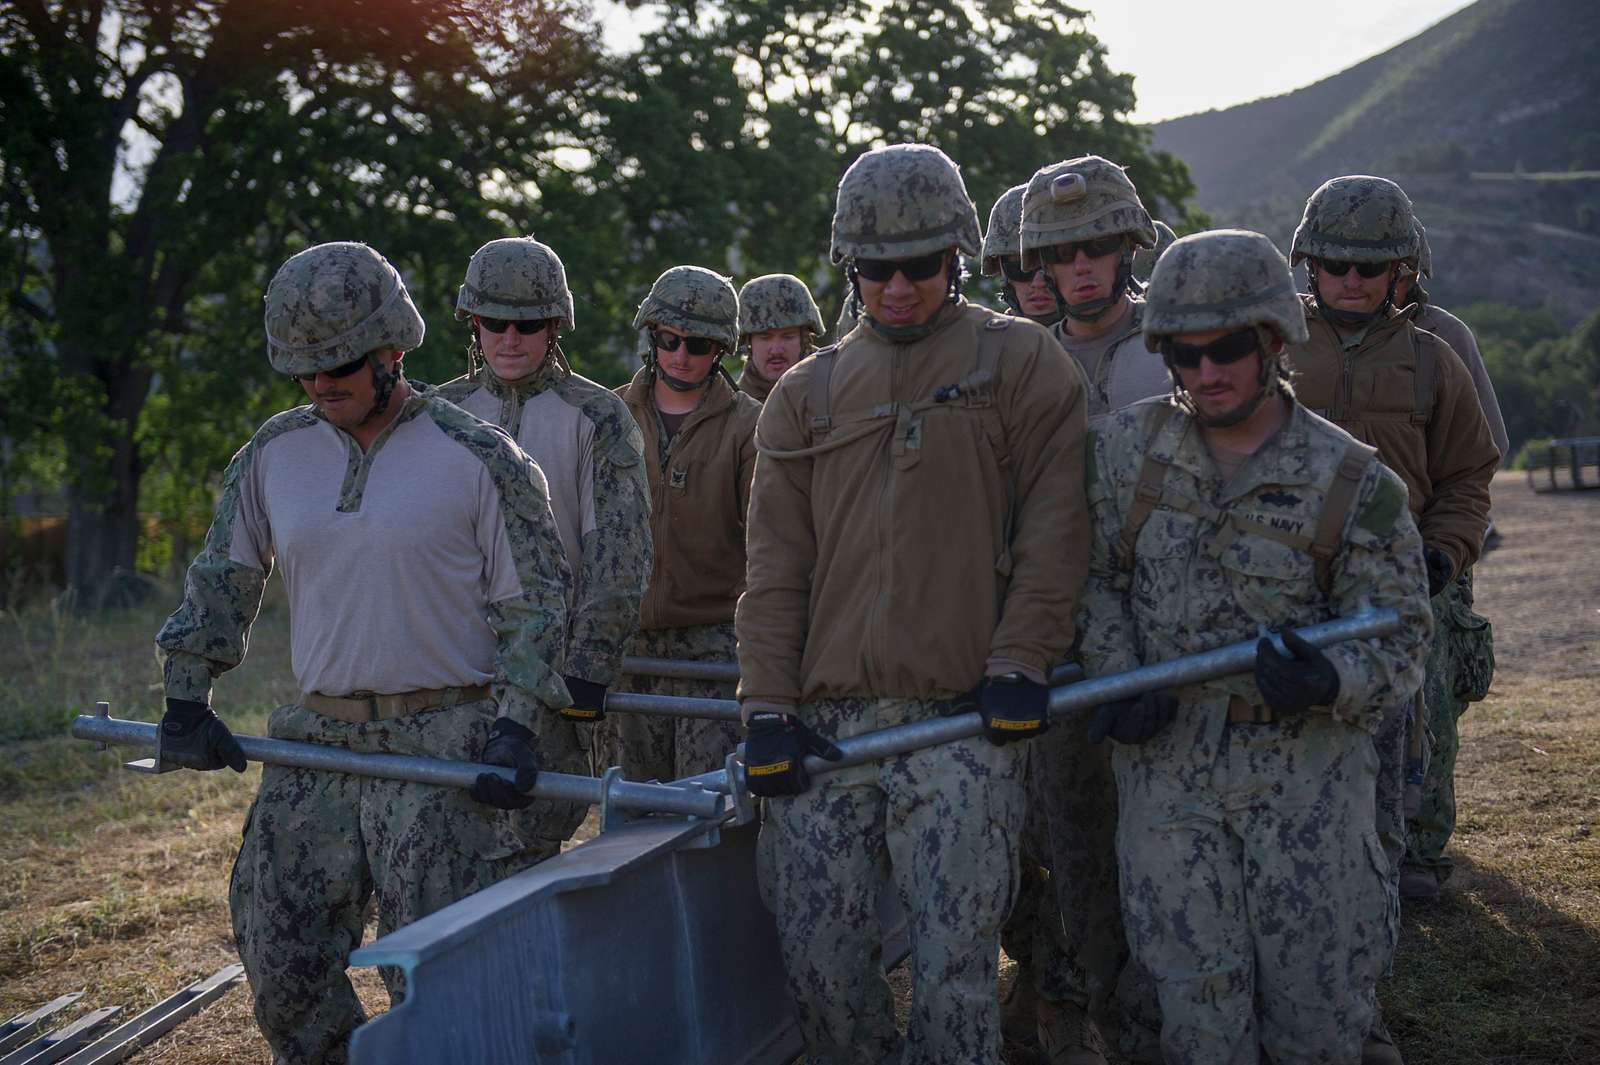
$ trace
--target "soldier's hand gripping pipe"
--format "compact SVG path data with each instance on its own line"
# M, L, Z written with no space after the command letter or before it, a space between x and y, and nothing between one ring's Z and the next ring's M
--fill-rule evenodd
M535 738L532 731L504 716L496 719L479 760L483 764L507 766L516 770L514 785L495 774L481 772L468 792L474 800L504 810L524 810L536 800L532 793L541 767L535 745Z
M1293 628L1285 627L1280 635L1289 655L1280 654L1268 637L1258 640L1254 673L1257 686L1269 707L1277 714L1301 713L1315 706L1329 706L1336 701L1341 687L1337 670L1326 654L1303 638Z
M986 738L993 744L1000 745L1020 740L1027 740L1044 732L1049 726L1048 705L1050 690L1046 685L1031 681L1021 673L1013 672L985 679L979 689L976 708L983 717Z
M822 737L791 715L770 711L752 713L748 722L744 753L747 786L753 794L764 798L800 794L810 787L810 777L804 765L805 755L813 754L830 761L839 761L843 756L842 751L830 741Z
M240 774L246 769L246 757L229 729L206 703L167 697L166 710L160 723L162 756L196 769L213 770L229 767Z
M1100 744L1108 737L1120 744L1131 745L1142 744L1156 737L1170 725L1176 716L1179 704L1177 697L1165 691L1151 691L1131 698L1113 701L1096 707L1088 727L1087 737L1090 743Z
M609 689L604 685L573 676L567 676L563 678L568 691L572 698L572 705L558 710L561 716L571 721L594 724L605 719L605 704Z

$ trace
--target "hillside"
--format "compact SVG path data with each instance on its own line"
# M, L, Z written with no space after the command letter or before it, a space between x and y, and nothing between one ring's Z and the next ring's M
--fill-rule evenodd
M1198 187L1198 201L1219 224L1247 225L1267 232L1285 248L1306 197L1323 179L1337 174L1363 172L1392 176L1411 192L1432 239L1439 276L1432 289L1443 303L1491 300L1547 306L1570 324L1600 304L1600 95L1600 4L1592 0L1480 0L1417 36L1332 77L1291 93L1153 126L1155 145L1186 160Z

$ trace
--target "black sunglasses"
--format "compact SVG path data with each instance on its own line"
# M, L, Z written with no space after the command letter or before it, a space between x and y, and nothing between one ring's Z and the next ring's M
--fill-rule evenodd
M694 336L681 336L658 329L650 330L651 341L660 351L675 352L682 344L691 356L706 356L720 351L723 347L720 342L710 338Z
M1120 251L1125 244L1125 236L1121 234L1112 234L1088 240L1063 244L1048 245L1039 249L1039 256L1045 263L1060 263L1069 264L1076 260L1077 252L1081 251L1090 258L1100 258Z
M1043 267L1037 267L1031 270L1023 267L1019 256L1001 256L1000 263L1002 272L1006 280L1019 284L1031 282Z
M363 355L351 361L327 370L294 375L297 381L312 381L320 375L325 375L330 378L344 378L352 375L368 364L368 355Z
M905 259L854 259L853 266L860 276L875 283L888 283L897 272L903 274L912 283L928 280L940 272L946 261L946 251L941 249L921 256Z
M521 335L531 335L540 331L549 323L549 319L518 320L495 318L479 315L478 320L482 328L496 334L502 334L513 327Z
M1260 349L1259 337L1254 327L1248 327L1228 334L1208 344L1196 346L1179 343L1170 339L1164 341L1162 345L1163 352L1173 365L1184 370L1197 370L1202 358L1209 359L1214 365L1223 366L1233 363Z
M1321 271L1331 276L1344 277L1353 266L1361 278L1372 279L1385 273L1390 269L1391 261L1367 262L1358 262L1318 259L1316 263Z

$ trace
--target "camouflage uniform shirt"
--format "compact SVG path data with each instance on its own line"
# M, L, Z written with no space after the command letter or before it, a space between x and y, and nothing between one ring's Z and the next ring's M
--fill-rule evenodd
M508 384L487 368L442 386L439 394L479 418L502 427L537 462L549 485L550 502L572 572L569 633L565 652L566 674L609 686L615 679L624 650L638 625L640 602L651 567L650 498L643 457L643 438L625 404L609 390L571 371L549 356L536 372L523 381Z
M365 452L309 405L270 418L232 460L224 476L221 499L204 547L187 572L184 601L158 634L168 697L208 702L213 677L241 662L267 577L276 563L282 566L292 622L293 670L302 690L337 696L359 691L388 693L489 683L500 713L538 731L543 708L569 705L562 673L569 573L541 472L506 434L428 392L416 393Z

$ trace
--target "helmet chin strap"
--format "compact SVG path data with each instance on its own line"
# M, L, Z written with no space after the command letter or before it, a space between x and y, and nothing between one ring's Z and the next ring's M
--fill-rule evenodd
M1395 289L1398 282L1398 273L1392 272L1384 299L1375 310L1368 312L1357 312L1333 308L1325 302L1320 291L1320 285L1316 280L1314 267L1308 265L1308 274L1309 286L1320 314L1335 324L1357 328L1367 326L1385 316L1393 304Z
M1276 381L1279 356L1264 355L1270 338L1262 335L1262 354L1258 355L1259 363L1257 389L1254 395L1229 412L1219 415L1208 415L1201 412L1187 391L1181 387L1179 378L1170 360L1164 358L1173 383L1173 392L1179 406L1203 428L1224 428L1239 424L1247 420L1256 413L1267 399L1279 391Z
M1051 275L1046 270L1046 282L1055 304L1054 309L1043 314L1034 314L1024 311L1015 292L1015 283L1009 281L1002 274L1000 293L1002 301L1016 315L1025 317L1047 328L1053 326L1067 314L1066 305L1059 292Z
M369 353L368 358L371 367L374 389L374 397L372 405L357 425L364 425L385 413L389 405L395 386L401 378L401 373L397 370L385 367L375 353Z
M681 393L690 393L704 389L715 375L720 374L732 384L732 380L721 361L720 353L705 378L697 382L691 382L669 374L660 363L653 346L650 355L650 366L653 374L663 382L670 390Z
M1099 320L1120 303L1128 289L1132 276L1134 254L1131 248L1121 254L1111 293L1103 297L1077 304L1065 303L1057 291L1057 298L1064 310L1065 315L1079 321L1094 322ZM1052 290L1055 286L1052 278Z
M866 311L865 304L861 299L858 276L853 266L847 266L847 274L858 303L862 309L862 319L872 330L891 343L908 344L930 335L942 322L945 308L959 304L961 297L961 279L962 269L958 255L954 255L947 267L947 288L945 301L936 312L923 322L905 326L892 326L879 321Z

